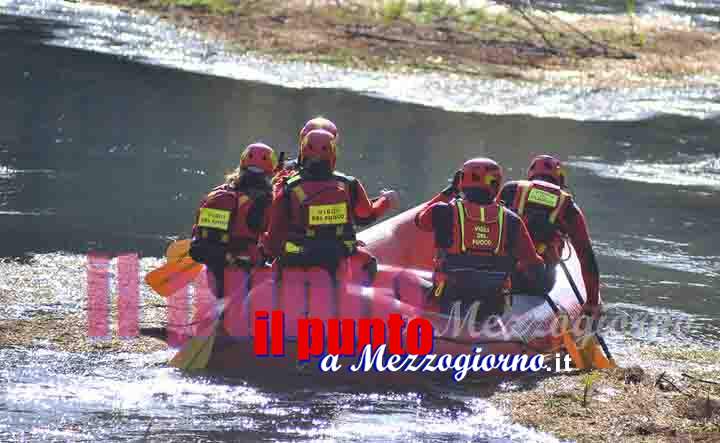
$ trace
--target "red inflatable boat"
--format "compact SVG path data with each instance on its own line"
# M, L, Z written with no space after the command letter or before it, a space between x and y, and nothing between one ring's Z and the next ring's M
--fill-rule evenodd
M431 278L434 249L432 235L419 230L413 222L418 206L361 232L358 237L379 260L379 271L371 285L367 284L367 274L353 262L344 267L335 281L324 269L286 270L281 274L272 268L256 270L250 275L241 270L227 270L225 276L225 310L208 364L208 369L225 373L281 376L285 374L302 372L327 377L332 376L319 370L317 356L303 364L297 364L297 319L314 318L325 320L332 318L387 318L392 313L399 313L406 319L421 317L431 321L435 333L433 354L473 354L476 347L481 347L484 354L547 354L558 350L560 342L557 332L557 317L551 305L568 314L572 321L579 316L586 296L579 263L572 247L566 244L567 259L556 271L556 282L547 297L513 293L511 307L492 327L475 327L473 319L458 311L453 315L425 310L428 291L421 283ZM256 311L283 310L285 319L284 340L284 356L257 357L255 353L253 324ZM342 370L333 375L341 377L388 377L407 380L409 373L354 373ZM358 361L358 355L340 358L344 366Z

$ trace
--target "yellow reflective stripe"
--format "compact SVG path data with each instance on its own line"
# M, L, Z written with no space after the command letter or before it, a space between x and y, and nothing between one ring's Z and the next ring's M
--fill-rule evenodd
M547 249L547 245L544 243L538 243L536 247L536 252L540 255L542 256L546 250Z
M301 247L289 241L285 243L285 252L288 253L301 253L302 249Z
M499 206L498 209L498 220L497 218L498 226L498 233L497 244L495 250L495 255L499 254L500 249L502 244L503 233L504 219L504 208Z
M198 226L201 227L223 230L227 231L228 229L230 219L231 211L218 209L206 208L201 208L199 212Z
M305 196L306 197L304 192L300 186L297 186L292 189L299 201L301 203L305 200Z
M460 240L460 249L462 253L466 252L466 249L464 241L464 225L465 211L464 206L461 200L456 200L456 203L459 221L460 227L460 234L459 232Z
M481 222L485 222L485 209L484 207L480 207L480 214Z
M563 191L561 191L561 195L557 206L551 213L549 217L549 223L554 224L559 214L561 209L563 208L565 201L569 196L569 194Z
M249 197L245 195L241 195L238 200L238 208L244 204L249 201Z
M434 296L436 297L440 297L442 294L445 286L445 282L443 279L436 288L434 292Z
M517 209L517 214L521 216L523 215L525 207L528 192L532 184L525 182L527 183L519 183L518 186L520 189L521 194L520 196L519 203Z

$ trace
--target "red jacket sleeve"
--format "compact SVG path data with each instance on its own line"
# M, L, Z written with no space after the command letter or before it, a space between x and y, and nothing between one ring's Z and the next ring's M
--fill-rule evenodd
M269 209L269 215L268 230L264 237L263 242L265 252L274 257L282 255L284 245L288 235L289 223L288 216L289 212L288 203L288 198L285 198L285 190L280 190L275 194Z
M442 192L434 197L420 208L415 217L415 223L417 227L424 231L428 231L429 232L433 230L432 218L433 208L438 207L437 203L441 203L448 204L453 197Z
M569 237L572 245L576 251L581 265L583 278L587 290L588 304L599 304L599 271L592 247L584 214L576 204L572 202L563 218L560 222L561 228Z
M382 196L372 202L369 198L366 191L361 183L357 180L356 185L356 191L354 213L357 217L364 219L375 218L381 217L390 207L390 201L386 197Z
M545 264L543 260L537 253L532 239L523 221L518 216L513 213L512 218L517 227L514 230L515 237L512 242L512 248L511 252L518 262L518 266L522 269L528 269L532 266Z
M436 227L434 221L434 212L441 208L448 208L448 204L441 201L439 201L424 207L420 210L416 216L415 221L418 228L424 231L428 232L432 232L436 230Z

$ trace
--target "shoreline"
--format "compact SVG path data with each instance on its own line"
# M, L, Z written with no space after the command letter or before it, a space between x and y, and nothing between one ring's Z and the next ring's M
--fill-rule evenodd
M654 86L698 86L716 84L720 76L720 32L691 27L675 21L656 18L628 16L589 16L523 10L501 6L470 8L431 6L425 8L399 1L389 2L381 9L371 7L369 1L353 2L317 1L314 8L300 1L281 2L273 0L251 2L220 0L91 0L95 3L115 5L130 13L145 12L224 44L232 53L265 56L280 62L305 62L366 71L403 74L422 73L440 73L487 80L509 80L545 86L579 86L589 88L632 88ZM405 4L403 8L390 9L387 4ZM445 2L435 1L430 5L440 5Z

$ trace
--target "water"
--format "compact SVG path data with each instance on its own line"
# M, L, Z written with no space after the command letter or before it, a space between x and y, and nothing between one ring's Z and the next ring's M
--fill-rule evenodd
M293 153L298 128L311 116L322 112L336 121L342 132L339 167L361 178L372 195L387 186L400 191L404 209L432 196L468 156L491 155L504 166L508 177L519 178L533 154L549 151L568 159L571 185L588 217L602 272L603 295L615 315L665 319L679 327L652 336L636 331L606 331L619 359L632 362L637 344L716 348L720 335L720 239L713 228L719 225L720 123L712 111L719 101L715 89L658 95L648 108L644 90L629 98L610 90L579 98L571 91L528 92L504 83L492 83L491 100L478 93L481 83L418 75L400 91L386 88L400 84L388 77L299 65L271 65L252 58L227 57L215 46L144 17L134 22L126 15L102 8L52 2L27 3L5 2L7 15L0 15L0 232L5 233L0 251L0 321L82 313L84 306L84 254L91 250L141 252L143 273L157 265L169 238L187 236L197 200L236 163L243 145L258 139ZM358 387L274 386L250 384L240 379L191 377L165 367L166 350L147 354L62 352L40 335L29 347L0 347L0 440L138 440L148 435L157 440L313 440L556 441L552 437L511 424L505 416L478 395L457 391L356 392ZM267 81L271 84L172 70L166 66L191 67L199 71ZM366 94L360 95L338 89L320 89L318 78ZM447 112L466 103L476 113ZM448 101L433 101L448 90L455 92ZM152 65L135 63L155 54ZM428 82L439 82L440 89L427 88ZM286 80L292 88L277 87Z

